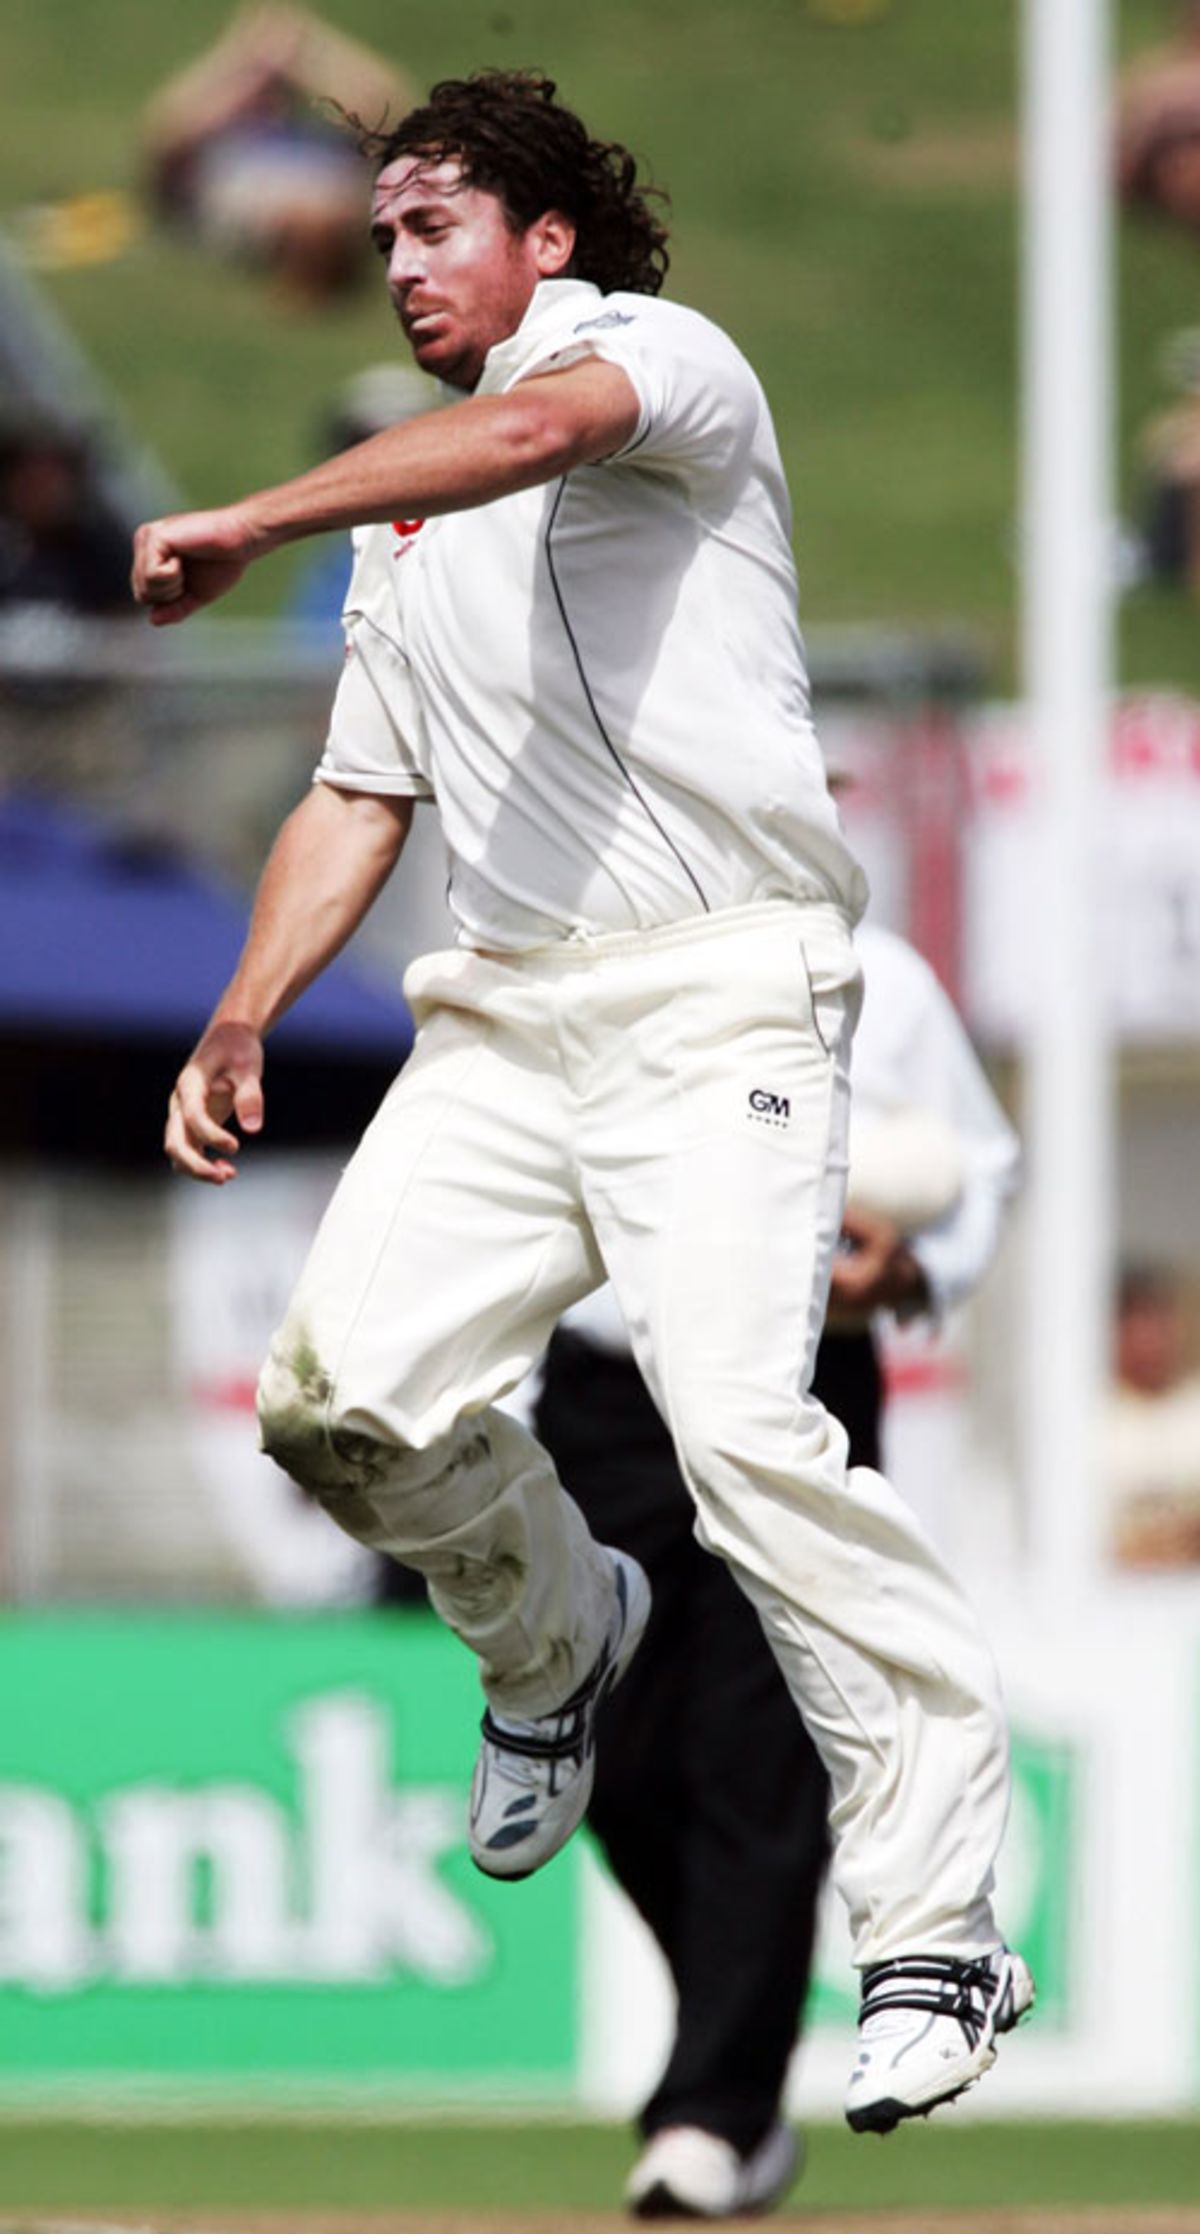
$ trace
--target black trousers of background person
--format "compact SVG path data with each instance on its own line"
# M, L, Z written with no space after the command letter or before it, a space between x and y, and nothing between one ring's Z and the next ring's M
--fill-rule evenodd
M749 2154L777 2118L810 1980L817 1912L828 1852L828 1782L751 1607L721 1561L699 1548L692 1533L694 1508L677 1469L670 1440L633 1361L560 1329L551 1342L534 1427L598 1539L630 1551L648 1571L654 1603L644 1640L598 1723L596 1780L588 1817L616 1876L663 1950L677 1993L676 2031L667 2067L638 2121L646 2138L667 2126L696 2125ZM882 1381L871 1335L827 1335L820 1347L814 1387L829 1410L847 1426L853 1463L878 1465Z

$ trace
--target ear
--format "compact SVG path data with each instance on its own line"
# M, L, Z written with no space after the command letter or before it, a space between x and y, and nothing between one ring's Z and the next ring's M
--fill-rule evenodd
M545 213L530 226L528 238L533 251L535 264L540 278L554 278L564 274L574 254L576 231L572 222L560 211L552 210Z

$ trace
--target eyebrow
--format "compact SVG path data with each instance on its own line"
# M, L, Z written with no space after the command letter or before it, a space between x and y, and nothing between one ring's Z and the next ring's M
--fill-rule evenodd
M370 229L372 238L381 234L393 235L397 228L397 222L406 224L419 223L432 217L439 217L453 214L449 198L431 196L428 200L408 204L398 216L381 211L373 217Z

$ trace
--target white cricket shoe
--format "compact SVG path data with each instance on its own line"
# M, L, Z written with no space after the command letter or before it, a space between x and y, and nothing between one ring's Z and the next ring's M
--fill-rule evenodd
M855 2131L889 2132L903 2119L924 2114L960 2094L995 2063L995 2036L1011 2030L1032 2007L1036 1993L1032 1975L1021 1957L1002 1945L989 1955L969 1961L940 1955L902 1957L865 1970L860 2018L860 2052L850 2078L846 2100L846 2120Z
M514 1880L529 1876L558 1852L582 1820L591 1794L595 1764L594 1716L602 1701L624 1673L643 1635L652 1599L646 1574L634 1559L613 1547L604 1547L613 1565L616 1588L614 1612L602 1651L587 1678L564 1704L539 1718L520 1720L485 1712L470 1799L468 1841L473 1861L488 1876Z
M694 2126L665 2127L651 2137L628 2182L624 2199L631 2215L644 2219L676 2217L707 2219L736 2217L768 2210L783 2198L796 2176L800 2150L792 2129L777 2121L750 2156L743 2158L727 2140Z

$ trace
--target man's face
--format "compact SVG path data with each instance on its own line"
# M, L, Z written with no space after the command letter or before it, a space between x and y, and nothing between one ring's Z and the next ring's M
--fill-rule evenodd
M573 247L573 230L557 213L549 213L523 232L513 232L496 195L463 184L458 162L432 163L407 153L382 169L375 183L372 208L372 240L386 261L388 293L417 362L423 370L465 391L476 387L489 349L518 329L538 281L565 270Z

